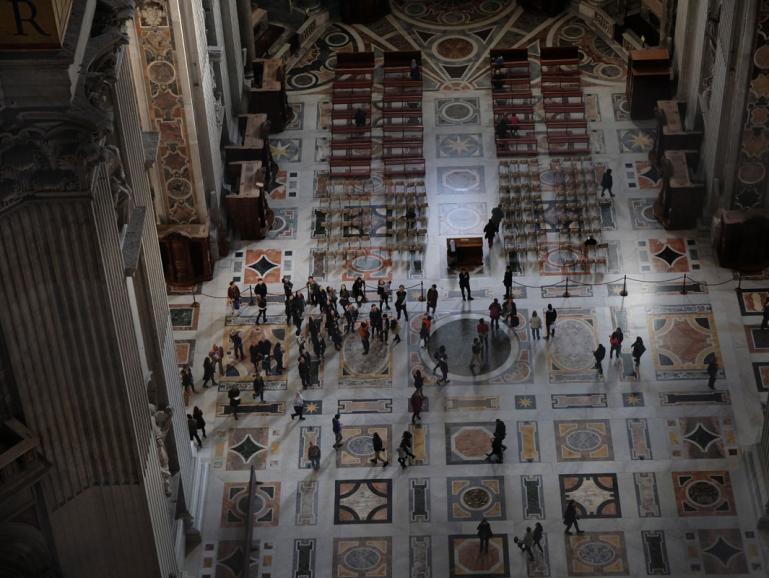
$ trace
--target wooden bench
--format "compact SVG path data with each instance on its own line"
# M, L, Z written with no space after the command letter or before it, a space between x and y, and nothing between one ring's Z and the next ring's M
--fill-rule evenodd
M496 148L498 157L504 157L520 155L535 156L538 154L537 139L533 136L525 137L514 137L502 139L496 139Z
M421 92L417 93L396 93L398 94L386 93L383 96L383 107L391 103L395 103L399 102L404 103L422 103L423 97Z
M590 154L590 140L589 135L574 135L548 134L547 139L549 154Z
M384 173L385 178L402 177L402 178L425 177L425 162L423 158L404 158L400 159L384 159L385 168Z
M587 128L587 121L583 119L569 120L571 119L565 119L561 120L549 120L546 122L546 126L549 133L553 129L580 129L586 132Z
M370 177L371 172L370 159L352 159L346 158L344 159L331 159L329 162L330 176L335 177L343 176L346 177L361 177L366 178Z

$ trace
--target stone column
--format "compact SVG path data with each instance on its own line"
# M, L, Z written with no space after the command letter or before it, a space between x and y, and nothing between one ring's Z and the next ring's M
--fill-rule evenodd
M252 9L250 0L236 0L237 2L241 42L246 49L246 61L245 65L246 75L249 78L253 76L252 65L252 61L256 58L254 37L251 22Z

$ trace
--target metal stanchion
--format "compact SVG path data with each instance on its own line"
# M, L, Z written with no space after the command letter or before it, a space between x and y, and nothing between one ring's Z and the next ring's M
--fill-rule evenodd
M565 290L563 294L564 299L565 298L569 298L570 296L569 289L568 291L569 285L569 279L567 276L566 281Z
M627 288L627 277L628 276L624 275L623 283L623 287L620 293L620 296L625 297L628 295Z
M192 285L191 292L193 298L193 302L192 307L195 308L199 307L199 305L196 300L195 291L194 285L193 287Z
M423 281L420 281L420 296L418 300L421 302L424 302L425 300L424 287Z
M686 284L687 276L688 275L684 274L683 282L681 291L679 292L683 295L686 295L687 293L687 289Z
M249 301L249 306L254 306L255 304L255 300L252 286L250 284L249 286L249 290L250 294Z

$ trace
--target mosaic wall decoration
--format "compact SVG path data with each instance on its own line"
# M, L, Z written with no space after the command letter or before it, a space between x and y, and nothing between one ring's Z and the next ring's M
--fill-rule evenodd
M430 478L411 478L409 481L409 521L412 523L423 523L430 522L431 518L430 485Z
M177 224L200 223L206 209L196 206L195 189L200 186L201 176L197 174L189 140L182 81L179 77L179 65L177 61L177 47L168 0L154 0L137 6L137 16L134 20L146 83L150 122L159 134L157 160L162 190L162 195L170 222Z
M565 510L568 500L575 500L580 518L621 518L619 491L616 474L559 474L562 504L562 511Z
M334 524L363 524L390 523L392 519L392 479L380 479L378 480L348 480L335 482L335 510Z
M568 571L570 576L608 576L629 575L629 569L625 544L624 533L619 531L608 532L587 532L583 534L566 536L566 555Z
M475 422L467 423L445 424L446 448L446 465L457 464L477 464L484 463L486 454L490 452L493 435L495 428L494 422Z
M688 471L684 472L672 472L673 484L679 516L735 516L737 512L730 477L728 471Z
M174 331L192 331L197 330L200 310L199 306L195 306L174 304L169 304L171 321L172 327Z
M490 539L487 553L480 552L480 545L477 535L452 535L448 536L449 544L449 578L474 578L479 576L505 578L510 576L508 541L508 535L495 533Z
M449 521L479 521L484 517L489 520L502 520L506 519L504 480L503 476L475 477L447 478L447 508Z
M383 441L388 457L392 455L394 451L392 444L391 425L363 425L361 426L342 426L343 446L337 450L336 455L337 467L367 467L371 465L369 460L374 458L372 439L373 433L378 433Z
M280 497L281 482L265 482L257 487L251 499L255 501L254 512L254 524L258 527L274 527L278 525L279 519ZM222 506L221 523L222 528L243 527L248 511L248 483L225 483Z
M661 517L661 509L655 472L634 472L633 477L639 517L643 518L648 517Z
M657 380L700 379L707 379L706 365L714 355L720 367L723 365L713 313L710 305L657 305L646 307L647 322L650 338L649 348L655 367ZM725 377L723 369L719 369L719 378Z
M713 416L704 416L702 417L686 417L667 420L668 437L671 449L671 456L675 459L720 459L732 455L737 455L736 444L736 438L731 418L721 418Z
M614 459L610 425L608 420L572 420L568 421L554 421L557 461L610 461Z
M596 377L596 372L593 368L595 364L593 353L597 343L595 314L592 309L569 308L571 309L560 308L558 312L558 316L555 328L555 337L551 339L550 346L547 351L547 360L549 377L551 383L594 381Z
M360 538L333 538L333 547L332 578L392 578L392 537L362 537Z
M303 539L295 539L293 549L293 566L291 578L316 578L315 568L316 554L316 540L312 538L307 538Z
M522 475L521 477L523 508L523 517L527 520L540 520L545 519L545 506L543 481L541 475Z

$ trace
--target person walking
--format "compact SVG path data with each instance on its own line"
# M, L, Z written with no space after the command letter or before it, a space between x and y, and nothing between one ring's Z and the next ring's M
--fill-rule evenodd
M595 364L594 369L596 369L599 375L603 376L603 370L602 363L605 357L606 352L605 348L603 344L599 343L597 349L593 352L595 360Z
M532 538L533 542L532 551L534 546L538 548L543 555L545 553L541 544L541 541L543 537L543 527L541 523L537 522L532 533Z
M571 534L572 525L575 528L578 534L585 533L579 528L578 521L578 517L577 512L576 503L573 499L568 501L563 517L563 522L566 527L565 534Z
M616 358L620 359L622 343L624 336L621 328L617 326L617 328L610 336L610 359L612 359L612 355L616 352Z
M492 303L488 307L490 319L491 327L492 330L499 330L499 320L502 314L502 307L499 302L497 298L494 298Z
M406 305L407 292L405 289L404 285L400 285L396 293L396 299L394 304L397 314L397 318L399 321L402 313L403 313L407 322L409 321Z
M527 553L530 561L534 562L534 557L532 549L533 540L533 536L531 528L527 527L523 538L514 537L513 541L519 548L523 553Z
M386 313L382 315L381 322L381 326L382 328L380 334L380 339L383 343L388 344L389 342L390 321L389 317Z
M549 339L550 337L554 337L555 333L555 324L557 317L557 312L550 303L545 311L545 316L546 334L545 339Z
M230 340L233 346L233 355L238 359L245 359L245 357L243 345L243 341L239 330L234 330L230 336Z
M711 354L711 357L707 365L707 373L709 377L708 381L708 385L709 389L714 390L715 388L715 384L719 371L719 367L715 355Z
M506 268L503 278L503 284L505 288L505 299L506 299L512 296L513 272L512 267L508 265Z
M259 323L259 319L262 317L263 323L267 323L267 298L260 295L256 295L256 301L258 312L255 322L257 326Z
M205 429L206 424L202 410L198 406L194 406L192 416L196 423L197 429L198 430L202 431L203 436L204 440L207 437Z
M215 379L215 369L214 364L210 356L208 355L204 358L203 367L203 387L208 389L208 382L211 381L213 386L217 386L217 383Z
M181 383L183 390L184 403L187 407L191 400L192 394L195 393L194 384L191 370L187 364L180 370Z
M638 336L634 342L631 347L631 353L634 360L634 364L636 376L637 378L640 374L640 361L641 357L646 350L645 346L640 336Z
M762 315L762 322L760 328L762 330L767 330L769 327L769 296L765 301L763 308Z
M489 250L493 249L494 238L497 232L497 228L493 220L490 219L485 226L483 230L484 236L489 246Z
M478 323L476 327L478 338L482 345L487 356L489 344L488 340L490 327L483 318L480 318Z
M190 441L196 441L199 448L202 447L202 442L197 432L197 423L193 416L187 413L187 422L190 439Z
M531 317L529 321L529 325L531 329L532 335L532 339L540 340L540 332L542 325L542 319L538 316L536 311L533 311Z
M240 306L241 293L235 281L230 281L227 292L227 300L230 307L230 311L231 315L235 315L239 314Z
M399 335L400 329L399 323L396 318L392 318L389 322L389 327L390 331L393 335L393 346L401 342L400 333Z
M412 441L410 432L407 431L403 432L401 441L398 448L398 461L404 471L407 466L406 461L408 458L415 459L415 456L412 451Z
M495 421L495 426L494 437L499 439L501 443L506 437L506 426L501 419L497 418ZM502 449L507 451L507 447L502 443Z
M503 461L503 457L504 447L501 439L495 436L491 441L491 450L487 455L486 453L485 461L492 462L492 456L496 456L496 462L502 465Z
M228 392L228 396L231 413L236 421L238 420L238 416L239 408L241 400L240 395L240 391L238 385L234 384Z
M601 192L601 197L604 197L607 190L608 190L611 198L615 197L612 191L613 181L612 170L607 168L603 175L601 182L602 191Z
M429 315L431 308L432 310L432 314L435 315L438 299L438 294L437 287L434 283L427 292L426 300L427 302L427 307L426 311Z
M288 276L284 276L281 280L283 286L284 292L285 297L288 298L292 296L293 290L293 283Z
M261 403L264 403L264 397L265 383L263 378L260 373L257 372L254 376L254 379L252 384L253 392L253 399L255 400L259 398Z
M381 338L382 330L382 312L377 306L372 304L369 314L369 321L371 329L374 335Z
M444 352L438 360L438 367L441 371L441 378L435 383L438 385L444 385L449 383L450 381L448 378L448 357Z
M483 517L477 527L477 534L480 540L479 551L481 553L488 553L489 542L493 534L489 523L485 517Z
M224 355L224 347L215 343L212 347L208 354L211 359L213 364L218 368L219 375L224 375L223 361Z
M343 443L342 429L342 425L340 419L340 414L338 413L333 416L332 422L332 430L334 434L335 441L332 448L336 449L342 447Z
M503 307L503 312L504 318L509 327L513 328L517 328L519 322L518 317L517 306L512 296L506 298Z
M424 379L420 369L416 369L413 373L414 385L415 389L421 393L422 392L422 388L424 384Z
M319 470L320 465L321 453L320 447L312 442L309 442L308 449L308 459L311 465L312 469L316 471Z
M293 401L293 405L294 413L291 414L292 421L297 416L301 422L306 419L303 416L304 411L305 407L305 402L303 397L300 391L296 391Z
M275 345L273 349L272 357L274 358L276 363L275 374L278 375L282 374L284 370L283 358L284 356L280 342L278 341Z
M369 351L370 334L367 323L364 320L360 325L358 329L358 334L361 340L361 343L363 347L363 355L368 355Z
M466 268L462 268L459 274L459 285L461 292L463 301L472 301L473 299L471 295L470 280L470 275ZM466 297L466 293L467 295L467 300Z
M386 285L384 279L379 279L377 287L377 292L379 299L379 306L380 310L383 306L388 310L390 309L389 301L390 297L390 288Z
M374 432L372 439L372 443L374 454L374 458L370 460L372 464L377 464L380 460L383 464L383 467L387 467L390 462L381 456L385 452L385 448L382 440L378 432Z
M415 390L410 399L412 414L412 424L415 424L417 419L422 422L421 413L423 406L424 396L422 396L421 388Z
M420 336L421 346L424 348L429 347L430 339L432 316L427 315L423 317L420 329Z
M472 357L471 362L469 366L471 371L474 377L476 374L476 367L483 367L483 355L482 357L483 347L479 339L480 338L474 338L471 348L472 353Z

